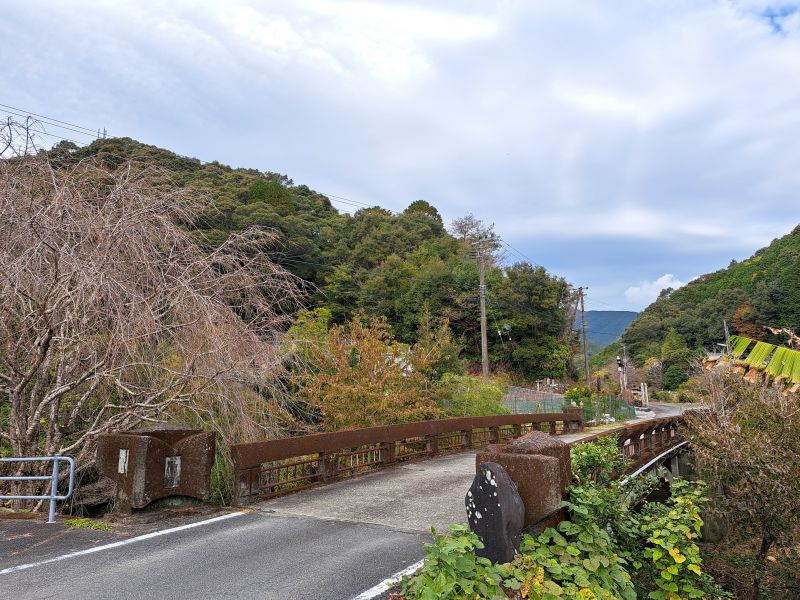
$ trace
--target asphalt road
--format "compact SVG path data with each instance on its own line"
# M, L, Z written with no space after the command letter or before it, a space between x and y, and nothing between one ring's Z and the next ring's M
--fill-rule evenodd
M338 600L351 598L421 558L421 545L427 536L379 526L310 518L284 517L255 511L223 521L90 554L0 575L0 597L11 599L163 599L305 599Z

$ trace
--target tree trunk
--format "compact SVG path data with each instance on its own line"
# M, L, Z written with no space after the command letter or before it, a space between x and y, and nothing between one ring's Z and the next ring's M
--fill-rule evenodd
M759 551L757 555L755 569L750 595L750 600L758 600L760 593L760 589L766 566L766 561L768 553L774 542L773 537L769 534L765 534L762 539Z

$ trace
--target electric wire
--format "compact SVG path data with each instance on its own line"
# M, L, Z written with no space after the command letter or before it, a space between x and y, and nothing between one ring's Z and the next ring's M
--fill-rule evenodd
M46 125L54 127L96 139L99 137L96 132L90 133L64 125L57 124L40 118L34 119L34 124L38 124L43 127ZM26 118L33 118L32 114L28 113L24 113L7 110L2 110L4 115L21 117Z
M0 107L20 112L27 113L26 116L34 116L51 121L70 126L75 128L84 130L90 133L94 134L96 132L94 130L72 123L64 121L22 109L1 103L0 102Z

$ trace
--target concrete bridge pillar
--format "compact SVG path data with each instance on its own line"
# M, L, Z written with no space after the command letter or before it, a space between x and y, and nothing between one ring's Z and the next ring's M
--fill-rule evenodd
M680 475L679 468L679 463L678 456L676 455L670 459L670 471L674 477L678 477Z

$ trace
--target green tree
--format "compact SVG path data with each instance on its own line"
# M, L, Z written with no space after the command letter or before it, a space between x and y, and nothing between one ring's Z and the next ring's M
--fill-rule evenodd
M570 288L565 280L549 275L543 267L535 267L527 263L517 263L498 272L499 277L490 279L489 290L491 306L490 314L494 321L508 325L509 341L493 337L490 349L493 360L506 362L512 370L518 370L530 380L544 377L561 378L567 374L571 364L572 351L569 345L569 325L564 308L570 296Z
M678 365L673 365L665 370L662 380L662 385L663 389L672 391L677 390L681 384L688 380L688 376L685 370Z
M686 344L683 338L674 328L667 332L661 347L661 362L665 367L678 366L685 370L688 369L693 358L693 353Z

